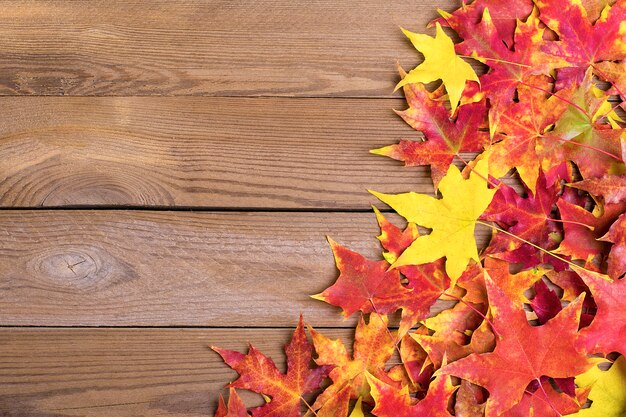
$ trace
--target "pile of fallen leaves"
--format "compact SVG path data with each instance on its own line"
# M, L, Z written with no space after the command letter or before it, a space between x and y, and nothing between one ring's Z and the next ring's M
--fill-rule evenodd
M267 404L250 410L253 416L362 416L364 409L380 417L413 416L593 416L614 417L626 415L626 359L626 300L626 199L625 134L621 108L626 100L626 0L478 0L434 21L436 37L404 31L425 61L407 74L400 71L408 109L397 113L424 137L421 141L408 140L374 151L413 166L428 165L439 195L372 193L408 221L405 228L396 227L376 209L384 260L372 260L330 241L340 274L335 284L314 297L340 307L345 317L360 314L351 349L309 327L310 340L306 336L302 318L286 350L288 369L286 375L253 346L246 354L214 348L240 376L232 385L228 405L221 400L216 416L248 416L248 412L233 388L250 390L265 395ZM474 235L476 226L491 228L491 242L479 253ZM479 77L468 63L476 60L487 68ZM461 41L455 45L442 28L454 31Z

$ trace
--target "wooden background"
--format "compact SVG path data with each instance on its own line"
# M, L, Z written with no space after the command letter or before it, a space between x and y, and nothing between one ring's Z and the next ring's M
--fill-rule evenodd
M402 168L400 163L367 152L403 138L419 138L391 110L405 106L400 95L391 93L397 80L395 63L411 69L421 58L399 31L399 26L422 32L437 8L454 9L454 1L408 0L182 0L32 1L0 1L0 385L0 415L31 417L90 416L212 416L220 389L235 376L207 345L244 350L249 340L282 364L282 348L302 311L308 323L349 340L354 321L342 321L338 310L308 297L330 285L337 275L325 235L373 258L380 256L368 187L385 192L433 192L428 170Z

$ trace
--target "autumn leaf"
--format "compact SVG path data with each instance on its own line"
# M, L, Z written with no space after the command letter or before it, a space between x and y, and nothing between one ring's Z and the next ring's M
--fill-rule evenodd
M541 47L544 30L537 16L536 10L532 12L524 22L518 21L515 29L514 46L504 44L492 19L489 9L484 8L481 20L477 23L473 19L452 14L443 14L444 19L459 35L464 40L455 47L459 53L470 56L489 66L491 70L480 77L481 90L490 102L489 119L489 128L492 136L500 130L501 116L504 110L514 102L517 88L522 85L533 87L533 80L530 76L540 74L547 74L554 68L565 65L565 61L556 57L541 52Z
M590 326L581 330L580 343L589 353L604 353L619 352L626 355L626 305L623 301L626 297L626 280L613 280L605 275L580 268L576 268L577 273L589 288L597 305L597 312Z
M615 175L607 175L600 178L594 178L582 180L574 183L568 184L572 187L589 192L591 195L603 198L605 203L616 203L626 201L626 175L617 176Z
M390 206L410 222L433 229L431 233L417 238L391 266L395 268L406 265L417 265L431 262L446 256L446 272L453 282L460 277L470 260L479 261L474 232L476 221L490 203L496 190L488 188L486 178L488 171L487 161L479 161L471 172L468 179L464 179L457 167L452 165L438 186L444 198L438 199L425 194L409 193L394 195L383 194L371 191L377 198Z
M400 336L404 335L412 326L429 314L430 308L445 290L443 281L436 283L418 270L389 269L390 264L385 261L371 261L359 254L341 246L329 239L340 275L334 284L319 294L311 297L341 307L345 318L358 311L365 313L375 312L381 314L389 314L401 309L402 313ZM399 271L406 272L407 285L402 285Z
M602 107L608 97L595 97L592 81L592 72L589 70L571 98L570 104L558 121L556 121L554 130L549 133L537 148L537 152L542 155L542 168L547 171L554 166L560 165L565 160L574 161L584 178L600 178L609 174L623 174L626 170L621 155L621 137L625 130L601 123L600 115Z
M375 376L368 374L367 379L371 388L371 392L376 404L375 408L371 411L378 417L409 417L418 416L441 417L452 417L448 410L448 405L451 395L455 392L456 388L452 385L449 376L442 376L435 378L431 385L425 398L414 405L407 388L405 387L399 390L376 378Z
M599 19L595 23L589 20L587 12L580 1L572 0L553 1L545 0L536 0L535 3L539 10L541 20L551 29L558 34L558 40L546 41L542 47L543 51L549 54L566 60L570 65L582 68L583 73L588 66L600 61L612 61L626 58L626 44L623 38L623 34L626 29L625 25L626 17L626 3L622 1L616 2L613 6L609 6L604 9Z
M541 378L541 383L536 382L533 391L526 391L523 396L520 402L504 413L499 416L504 417L527 417L531 416L540 417L559 417L577 412L581 407L577 400L562 392L557 392L547 378Z
M464 105L459 108L456 120L451 120L443 102L433 93L429 92L422 84L406 84L404 88L405 96L410 108L397 113L413 128L423 133L425 137L424 141L403 140L398 144L372 150L372 153L386 156L405 162L406 166L430 165L433 182L436 188L445 175L454 158L465 152L479 152L490 143L488 132L479 129L485 120L487 110L485 100Z
M345 319L358 311L368 313L374 311L384 314L392 313L398 309L407 297L411 290L401 285L399 272L395 270L389 270L389 264L385 261L371 261L361 255L346 248L329 239L340 274L335 284L318 294L311 297L342 307Z
M513 303L500 288L499 289L487 274L485 277L497 339L495 350L489 353L474 354L442 367L440 373L459 377L486 388L490 394L486 408L486 417L491 417L500 415L521 401L528 384L545 376L563 378L575 376L587 370L591 365L585 354L576 349L577 333L582 305L582 297L578 298L564 309L553 319L541 326L532 326L528 323L524 310Z
M555 123L561 116L568 106L568 98L572 93L572 89L562 90L556 95L545 93L552 89L551 78L544 76L533 76L527 79L529 84L521 84L517 86L519 101L501 106L499 118L502 125L498 132L506 133L497 137L500 141L493 144L485 155L489 158L489 166L490 174L497 178L501 178L514 167L524 184L533 195L537 193L536 185L539 179L543 156L537 153L538 146Z
M527 189L525 198L513 188L505 184L500 184L490 204L480 217L483 220L495 222L497 226L507 232L496 231L493 236L485 253L513 262L523 263L524 267L532 267L542 262L542 259L528 256L528 252L523 251L537 252L536 245L547 250L555 249L558 245L561 238L561 228L554 220L552 210L559 198L559 188L555 185L548 187L545 176L540 172L535 189L537 193L533 194Z
M608 273L611 277L618 278L622 276L626 271L626 214L622 214L611 226L606 235L601 238L602 240L613 243L608 258Z
M484 416L486 396L483 392L483 388L464 380L462 380L457 392L455 404L455 417L469 417Z
M509 49L513 46L513 38L518 20L524 21L530 14L533 8L533 2L529 0L522 0L513 2L500 0L475 0L468 4L464 2L461 7L449 15L453 16L456 20L468 22L468 24L478 24L482 18L485 9L488 9L493 17L492 21L497 31L498 37ZM445 19L441 18L435 21L442 24L447 23ZM447 14L440 10L440 14Z
M245 406L245 405L237 393L235 389L231 387L229 390L229 396L228 405L226 405L222 396L220 395L218 407L215 413L214 417L248 417L249 415Z
M329 375L333 382L317 399L313 406L314 409L319 409L329 402L333 402L338 393L347 388L350 392L350 399L362 398L367 401L371 398L365 374L367 372L392 384L396 383L385 373L385 365L392 355L395 348L394 341L390 332L387 328L387 317L371 313L367 324L362 316L356 327L352 355L349 354L341 339L332 340L311 328L310 331L317 356L315 360L317 365L334 367Z
M435 38L422 34L413 33L402 28L403 33L408 37L415 48L424 55L424 62L407 74L398 84L396 89L408 84L422 83L426 84L441 79L449 96L451 107L451 113L454 113L457 107L462 93L465 87L466 81L478 81L478 77L470 65L456 55L453 42L445 33L439 24L437 24Z
M609 370L602 370L597 366L593 367L587 372L576 378L576 382L583 387L590 387L590 391L588 397L591 402L590 408L583 409L572 415L579 417L623 417L626 413L626 358L621 355L612 365Z
M328 372L328 367L318 367L313 369L309 366L312 359L312 347L305 335L302 316L291 340L285 347L285 351L287 358L287 374L281 373L273 362L250 344L248 355L234 351L212 347L224 360L227 364L239 374L239 378L229 385L230 387L250 390L268 396L271 400L264 405L251 410L253 417L301 417L302 395L315 391L318 388Z
M544 324L557 315L562 309L561 300L553 289L549 288L547 284L542 280L540 280L535 283L534 287L535 295L530 303L532 309L535 313L540 324Z

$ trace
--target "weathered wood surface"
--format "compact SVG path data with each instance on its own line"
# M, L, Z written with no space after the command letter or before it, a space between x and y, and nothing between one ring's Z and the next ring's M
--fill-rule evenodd
M387 192L434 191L427 167L403 168L402 163L368 153L372 149L397 142L400 138L419 139L420 135L402 122L391 109L405 107L401 100L248 98L164 97L103 98L5 97L0 102L4 110L0 122L0 206L22 207L86 205L161 206L232 208L366 209L377 200L365 190L373 189Z
M399 26L421 31L437 15L436 8L452 9L454 1L357 0L335 1L254 0L231 2L215 0L165 0L51 1L1 1L0 6L0 95L205 95L250 96L337 96L390 97L396 80L394 65L399 60L406 68L415 65L420 59L400 32Z
M113 416L152 417L168 416L191 417L212 416L220 392L227 394L222 388L237 377L208 346L213 345L245 352L250 341L274 360L284 373L284 353L281 346L290 339L292 329L33 329L0 329L0 415L6 417L109 417ZM323 333L331 337L340 337L345 341L350 339L353 330L326 329ZM259 405L259 398L239 391L250 405Z
M337 277L331 251L323 236L330 235L337 241L373 259L380 258L377 224L373 213L213 213L118 211L0 211L0 229L4 235L0 242L0 288L3 298L0 304L0 325L91 326L290 326L301 311L315 326L344 326L354 324L342 320L337 309L309 297L330 285ZM489 230L483 230L481 240L485 240Z

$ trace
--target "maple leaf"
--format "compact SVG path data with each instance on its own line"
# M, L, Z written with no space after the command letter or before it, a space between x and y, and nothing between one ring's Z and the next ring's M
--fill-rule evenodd
M601 238L602 240L613 243L608 258L608 275L616 278L622 276L626 271L626 214L622 214L610 228L606 235Z
M623 417L626 412L626 358L622 355L613 364L609 370L603 371L597 366L576 378L576 381L581 387L591 387L588 397L592 402L589 408L583 409L573 415L579 417Z
M497 30L498 38L510 49L513 44L513 39L518 20L524 20L529 16L533 9L533 2L529 0L522 0L513 2L500 0L475 0L469 4L463 3L461 7L450 14L457 20L475 24L479 23L482 18L485 9L488 9L493 16L493 24ZM448 24L444 18L434 20L442 24ZM440 13L446 15L442 10Z
M453 42L445 33L439 24L436 24L436 34L435 38L422 34L418 34L402 29L403 33L408 37L413 45L424 57L424 62L407 74L398 84L396 89L408 84L422 83L426 84L441 79L450 99L451 113L455 112L467 81L478 81L478 77L470 65L456 55Z
M601 178L597 178L587 179L569 184L569 186L586 191L590 194L597 197L599 196L603 197L605 203L616 203L626 201L626 176L607 175Z
M587 71L584 80L571 97L571 103L557 122L553 131L545 135L546 139L539 143L536 151L542 155L542 168L546 171L557 165L561 165L564 160L569 160L575 162L583 178L599 178L609 174L620 174L626 171L621 156L621 136L625 130L599 123L602 109L607 97L596 97L592 84L592 71Z
M556 316L562 309L561 301L555 291L549 288L547 284L542 279L534 284L535 296L531 301L530 304L537 317L540 324L544 324L548 321Z
M390 314L402 308L400 336L404 334L416 323L428 315L431 307L445 290L443 281L436 283L432 276L429 277L417 270L389 269L389 263L385 261L371 261L359 254L341 246L329 239L340 275L335 283L321 293L311 297L341 307L345 318L358 311L365 313L375 312L382 314ZM402 285L399 271L407 272L407 286Z
M486 154L489 159L490 174L497 178L501 178L514 167L521 179L532 194L536 194L536 188L543 156L537 154L537 143L543 140L544 136L555 122L559 119L568 106L567 97L571 96L572 90L560 91L558 95L552 95L545 92L551 89L550 78L543 76L532 76L528 81L535 86L525 85L519 85L517 89L520 97L518 102L511 102L508 106L502 105L500 119L506 134L501 136L502 140L492 145Z
M345 319L358 311L365 313L376 311L383 314L387 314L396 311L402 304L411 290L404 287L400 281L400 273L396 270L388 270L389 264L385 261L371 261L361 255L346 248L329 239L340 275L335 283L321 293L311 297L342 308Z
M443 198L439 199L424 194L410 193L390 195L369 191L410 222L432 229L432 233L417 238L392 265L392 267L429 263L446 256L446 272L453 282L460 277L470 260L479 261L474 232L477 219L490 203L496 190L488 188L486 178L488 171L487 161L479 161L469 175L469 179L464 179L459 170L453 164L438 186Z
M450 285L450 279L445 273L443 259L427 264L402 266L397 268L406 278L406 287L411 290L399 303L403 311L398 333L400 337L404 336L408 330L430 313L430 309L435 302ZM389 263L394 263L404 250L411 245L419 235L417 227L414 223L409 223L404 231L389 222L379 211L375 209L376 216L382 233L377 237L386 251L382 254Z
M405 96L409 105L409 109L398 113L410 126L424 134L426 141L403 140L398 144L372 150L371 153L387 156L397 160L405 162L406 166L430 165L433 182L436 188L446 173L455 156L462 152L480 152L489 142L489 135L479 129L486 117L486 109L485 100L460 106L455 122L451 120L443 102L421 84L406 84L404 88Z
M585 260L587 268L599 269L600 264L611 244L599 240L608 232L609 228L624 211L626 204L605 204L603 208L597 207L591 213L584 208L570 203L563 198L556 203L563 223L564 237L559 246L554 252L570 256L573 259Z
M496 232L485 252L489 254L495 254L499 257L511 261L517 261L518 255L515 251L523 246L529 246L525 242L536 245L548 250L553 249L558 245L560 238L560 227L553 221L552 210L559 197L559 188L555 185L547 188L545 176L540 172L535 188L536 192L533 196L528 189L526 198L519 195L515 189L505 184L500 184L490 204L480 218L486 220L494 222L508 233ZM532 266L528 264L531 259L525 257L525 265Z
M441 417L452 417L448 410L448 404L451 396L457 388L452 385L449 376L442 376L435 378L431 385L425 398L414 404L407 387L402 388L400 390L381 381L372 375L368 374L367 379L371 388L371 392L376 404L375 408L371 411L378 417L409 417L418 416Z
M301 410L302 396L319 388L328 371L328 367L318 367L313 369L309 367L312 357L312 347L305 335L303 321L301 316L297 327L293 334L291 341L284 348L287 358L287 374L282 374L273 362L250 344L248 355L237 352L216 347L210 347L219 354L227 364L239 374L239 378L229 385L234 388L246 389L269 396L271 400L266 404L251 410L253 417L301 417Z
M351 398L362 398L367 401L369 400L369 388L365 376L366 371L391 384L396 383L385 373L385 365L392 355L395 348L393 337L387 328L388 319L384 316L371 313L367 324L362 316L357 325L355 332L352 357L340 339L332 340L311 328L310 331L317 356L315 360L316 364L322 366L332 366L333 368L329 375L333 382L316 400L313 406L314 409L320 409L327 403L333 401L337 394L348 387Z
M583 73L590 65L600 61L611 60L617 60L626 58L626 44L622 36L626 30L626 2L620 0L614 6L604 8L599 19L594 24L589 20L587 12L580 1L572 0L553 1L543 0L536 0L535 3L539 10L541 20L551 29L558 34L558 40L545 42L541 49L551 55L565 59L572 65L581 68Z
M438 369L446 360L453 361L463 358L473 353L484 353L494 349L495 337L488 324L482 319L480 306L474 306L468 303L458 303L451 309L445 310L438 315L425 321L425 326L435 332L431 335L410 334L428 354L429 358Z
M626 355L626 305L623 300L626 296L626 280L622 279L613 281L606 275L576 267L577 273L589 288L597 306L597 312L590 326L581 330L580 343L589 353L603 353L618 352Z
M504 417L527 417L531 416L540 417L559 417L573 413L579 410L580 406L577 400L564 393L555 391L547 378L542 378L540 382L533 392L526 391L523 396L520 402L504 413L499 416Z
M615 62L607 61L597 63L593 67L593 71L601 78L613 84L613 89L621 96L622 100L626 100L626 61Z
M532 326L528 323L524 310L513 303L502 290L500 290L486 273L485 278L494 326L497 331L497 338L495 350L489 353L471 355L443 367L439 372L459 377L486 388L490 394L486 408L486 417L496 416L510 409L521 400L528 384L545 376L563 378L575 376L587 370L591 365L585 354L576 349L577 333L583 298L579 297L564 309L553 319L541 326Z
M215 413L214 417L248 417L249 415L245 406L245 405L237 393L235 389L231 387L229 390L229 396L228 405L226 405L222 396L220 394L218 407Z
M510 301L516 306L520 308L529 303L526 293L528 289L541 280L542 277L547 270L543 268L538 267L527 270L521 271L515 274L511 274L509 270L509 263L500 259L489 256L485 258L485 270L498 288L503 291Z
M464 380L462 380L457 392L455 404L455 417L469 417L484 416L485 411L486 401L485 396L483 392L483 388Z
M481 90L490 101L489 122L490 131L493 136L498 129L501 114L514 100L517 88L520 84L533 85L528 83L528 76L538 74L546 74L556 67L565 65L565 61L542 53L540 48L544 31L535 11L529 15L525 22L518 22L515 30L514 45L513 51L503 43L495 26L488 8L484 8L481 21L476 24L473 19L447 14L443 15L447 22L459 35L464 41L457 45L455 50L464 55L469 55L490 67L490 71L480 77Z

